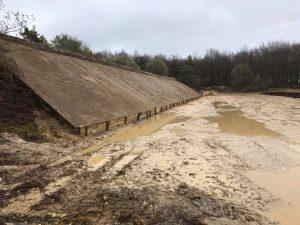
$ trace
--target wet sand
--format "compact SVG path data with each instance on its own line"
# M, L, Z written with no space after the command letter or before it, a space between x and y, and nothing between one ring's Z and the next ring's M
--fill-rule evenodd
M268 172L268 173L260 171L252 171L248 173L249 178L261 187L270 192L283 201L277 205L273 207L265 213L268 217L276 221L279 221L281 225L295 225L299 224L300 218L300 167L293 168L275 172Z
M296 100L287 100L286 106L281 103L281 99L257 95L226 95L206 97L170 113L174 116L187 118L180 123L174 125L168 122L147 137L130 135L131 128L129 128L130 144L123 139L125 146L135 146L131 152L141 152L134 148L142 148L143 154L133 165L135 169L131 169L121 178L127 181L115 181L112 185L126 185L130 184L134 186L147 185L153 182L153 177L148 175L151 170L161 172L155 172L155 181L159 185L174 187L181 181L205 191L208 193L231 202L235 202L266 215L270 220L277 221L278 217L265 212L275 204L279 204L278 197L268 189L264 190L260 188L260 184L255 182L251 183L247 178L248 171L260 169L266 171L278 171L300 164L300 149L297 141L300 134L299 125L292 122L298 117L295 109L300 102ZM145 146L148 142L160 145L151 150ZM160 176L167 176L167 179L159 179ZM143 129L149 130L147 123ZM117 131L116 133L117 140L119 137ZM107 152L103 148L101 152Z
M124 223L163 224L197 224L234 225L241 224L252 225L257 224L266 225L279 220L284 225L296 225L298 206L298 187L300 160L300 148L299 99L252 94L219 94L215 96L208 96L187 104L128 127L123 127L103 136L93 137L69 147L57 146L53 144L32 144L8 135L2 147L12 152L11 158L5 151L5 165L0 167L2 179L1 187L4 194L0 202L0 213L9 219L18 218L22 223L25 216L28 222L37 218L34 223L51 224L55 223L68 224L75 221L70 219L75 217L77 224L84 223L80 219L91 221L91 224L120 224ZM21 184L21 192L13 191Z
M130 140L140 137L146 136L159 130L167 124L177 123L184 122L190 118L184 116L180 117L176 116L175 113L164 112L157 115L152 116L134 124L130 124L124 127L118 128L110 135L103 140L101 144L97 145L90 146L90 147L80 152L81 156L82 155L93 152L102 148L107 145L117 143L115 142Z
M250 179L261 187L270 192L280 199L283 203L278 203L278 205L265 212L265 215L271 219L279 222L283 225L296 225L300 220L300 167L296 167L294 168L278 170L274 172L252 171L248 172L247 174ZM242 111L234 107L223 101L216 101L212 103L217 110L218 116L206 117L204 118L212 123L216 123L221 131L225 133L229 133L242 136L267 136L275 138L280 138L282 135L270 129L266 128L264 123L245 117Z

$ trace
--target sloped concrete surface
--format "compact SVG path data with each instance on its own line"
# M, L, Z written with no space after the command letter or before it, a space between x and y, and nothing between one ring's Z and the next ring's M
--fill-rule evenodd
M125 70L72 57L40 50L6 40L0 38L0 46L6 50L6 55L11 56L15 60L21 71L20 78L44 100L75 127L87 126L96 123L144 111L156 107L158 107L182 100L194 98L200 96L197 92L177 81Z

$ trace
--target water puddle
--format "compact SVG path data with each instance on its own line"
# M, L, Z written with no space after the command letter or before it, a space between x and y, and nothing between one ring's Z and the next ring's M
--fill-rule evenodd
M98 155L93 155L87 162L87 166L94 169L95 170L101 167L109 161L110 157L101 155L96 154Z
M265 189L284 201L285 204L281 206L275 207L270 210L266 212L266 216L271 220L280 222L281 225L298 225L300 220L300 167L296 167L289 170L283 171L276 173L266 172L252 171L248 173L248 177L254 182Z
M95 156L90 158L87 163L88 166L93 167L101 162L105 159L107 158L107 157L100 155L95 155Z
M97 145L92 146L80 152L80 156L88 153L93 152L109 144L112 144L121 141L131 140L139 137L146 136L158 131L164 126L168 124L182 123L183 122L191 118L189 117L178 117L173 113L168 113L164 112L166 113L161 113L143 120L135 124L132 124L115 131L112 136L108 136L108 137L104 139L102 143Z
M219 115L217 116L205 117L204 119L208 120L209 122L218 124L219 128L222 132L234 134L244 136L266 136L277 137L282 135L265 127L264 123L249 118L245 116L242 111L235 107L230 105L226 102L220 101L216 101L212 103L217 110Z
M108 142L111 143L115 143L119 141L135 139L136 138L149 135L158 131L164 126L168 124L180 123L185 121L190 118L188 117L176 117L175 114L171 113L165 113L163 114L154 116L147 119L136 124L130 125L129 126L119 130L115 132L112 136L108 137Z
M176 117L174 118L167 123L168 124L172 124L181 123L186 121L192 117Z

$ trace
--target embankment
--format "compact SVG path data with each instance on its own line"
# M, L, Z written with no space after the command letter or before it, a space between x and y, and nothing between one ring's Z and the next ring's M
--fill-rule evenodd
M18 75L20 79L74 127L79 129L81 134L87 134L102 130L107 130L114 126L131 122L165 110L174 106L180 105L200 96L200 94L179 82L173 79L163 77L144 73L126 70L98 63L46 49L38 48L20 40L18 41L14 38L9 38L5 36L0 36L0 45L6 55L14 59L19 68Z

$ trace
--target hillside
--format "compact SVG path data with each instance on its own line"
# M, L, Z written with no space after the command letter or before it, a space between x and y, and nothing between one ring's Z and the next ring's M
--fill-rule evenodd
M75 127L83 127L102 122L134 114L141 113L154 108L168 105L195 98L199 96L197 92L177 81L172 79L130 71L77 58L31 47L20 42L17 43L1 36L0 44L6 55L14 59L19 69L18 75L21 80L56 111L71 124Z

